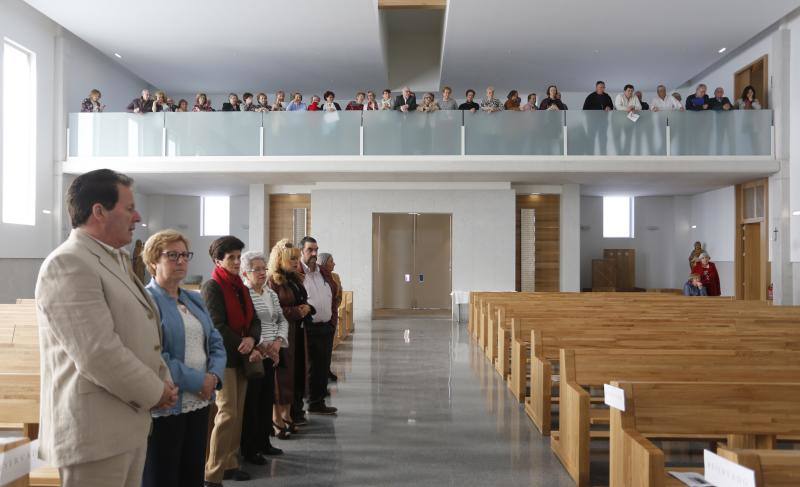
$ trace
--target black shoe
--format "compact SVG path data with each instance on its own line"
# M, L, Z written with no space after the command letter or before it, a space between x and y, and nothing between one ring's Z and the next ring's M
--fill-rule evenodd
M221 483L212 482L208 481L204 481L204 487L223 487L223 484Z
M297 414L292 414L292 421L295 426L300 426L307 425L308 423L307 418L304 412L302 411Z
M338 376L333 373L330 370L328 373L328 380L331 382L337 382L338 380Z
M266 448L261 451L262 456L263 455L272 456L282 455L284 453L281 449L268 445Z
M260 455L262 454L255 453L257 454L249 455L244 457L244 460L248 463L261 466L266 464L267 463L267 459L262 456Z
M323 404L313 406L309 406L308 411L310 414L329 415L334 415L337 413L338 409L334 407L330 407Z
M237 468L238 469L232 469L224 471L223 480L246 481L250 480L251 476L246 472L242 470Z

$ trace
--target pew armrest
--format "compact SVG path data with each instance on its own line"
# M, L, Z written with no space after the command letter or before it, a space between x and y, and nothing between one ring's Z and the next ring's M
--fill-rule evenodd
M649 440L636 431L623 430L622 445L622 452L623 456L621 464L626 487L663 487L665 482L665 470L664 453Z

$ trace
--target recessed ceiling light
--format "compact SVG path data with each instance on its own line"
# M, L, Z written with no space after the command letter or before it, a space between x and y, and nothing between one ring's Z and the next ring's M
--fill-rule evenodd
M720 49L719 48L718 53L722 54L726 51L726 47L724 47Z
M697 227L697 225L692 225L691 227L692 229L696 229Z
M794 216L800 216L800 211L795 211L791 214Z
M114 56L120 59L123 57L118 53L116 52L115 51Z
M145 229L148 225L145 223L141 223L141 227L145 227Z
M43 209L42 212L44 214L51 214L51 210Z

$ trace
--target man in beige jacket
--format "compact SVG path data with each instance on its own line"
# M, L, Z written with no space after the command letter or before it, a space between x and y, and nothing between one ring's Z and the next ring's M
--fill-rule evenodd
M135 225L141 220L134 204L131 178L106 169L89 172L76 178L69 189L67 203L73 229L68 239L48 256L41 267L36 288L37 316L39 327L41 364L40 458L59 468L62 487L140 487L151 421L150 408L170 407L177 401L177 389L171 381L161 354L161 327L157 308L131 270L131 261L122 247L130 243Z

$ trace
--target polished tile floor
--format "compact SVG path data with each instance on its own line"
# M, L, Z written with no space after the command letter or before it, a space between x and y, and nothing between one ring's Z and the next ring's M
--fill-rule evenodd
M423 318L403 319L396 318L357 323L357 332L335 351L333 369L339 376L339 384L331 384L332 404L340 409L338 417L313 416L303 432L288 440L272 440L286 453L262 467L244 465L254 478L248 482L226 482L226 485L249 486L495 486L574 486L549 448L549 439L540 436L497 374L469 339L465 326L452 323L449 319Z

